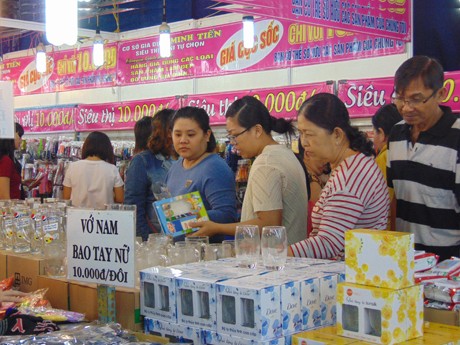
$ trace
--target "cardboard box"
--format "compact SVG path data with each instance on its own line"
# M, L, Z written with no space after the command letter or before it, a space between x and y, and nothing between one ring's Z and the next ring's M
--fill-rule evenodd
M140 271L140 298L141 314L152 318L175 323L177 322L177 308L175 278L178 275L183 274L181 270L171 268L153 267Z
M6 252L0 251L0 280L7 278L7 256Z
M91 284L69 281L69 310L85 314L85 318L89 321L93 321L98 319L98 310L97 293L96 284Z
M144 322L144 333L151 334L163 337L168 338L170 343L183 343L204 344L201 340L201 329L187 326L179 324L167 322L167 321L151 319L152 318L145 317Z
M143 329L143 321L140 315L140 295L138 289L132 289L117 287L115 296L116 302L116 320L124 328L136 331ZM90 321L98 320L98 311L97 284L92 284L80 283L71 281L69 284L69 310L85 314L86 319Z
M54 278L46 276L41 275L37 277L38 289L48 288L48 290L45 296L47 300L51 303L52 307L58 309L69 310L69 284L66 278Z
M275 339L263 341L258 341L242 338L232 335L224 334L209 330L202 330L201 334L202 340L201 344L212 345L248 345L246 344L255 345L287 345L285 339L289 337L283 337Z
M442 310L424 307L424 320L430 322L454 326L460 326L460 312L456 311Z
M19 254L9 253L7 256L7 276L14 276L14 286L21 291L26 292L31 292L38 289L38 276L44 274L44 262L43 258L37 256L26 254Z
M385 231L365 229L357 229L351 230L345 232L345 273L347 282L385 288L400 289L414 285L414 234L392 231Z
M136 331L141 331L144 327L143 318L140 314L140 294L139 289L132 289L117 287L116 290L116 318L117 322L121 324L124 328Z
M253 340L263 341L282 337L281 303L280 302L280 286L269 282L260 281L259 277L255 276L243 277L245 278L227 280L217 284L217 332L229 334Z
M344 336L377 343L389 345L419 337L423 335L423 286L417 285L398 290L388 289L348 283L340 283L337 287L337 334Z

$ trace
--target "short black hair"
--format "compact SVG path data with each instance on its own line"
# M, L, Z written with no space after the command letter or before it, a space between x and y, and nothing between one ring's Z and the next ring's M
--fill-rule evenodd
M442 88L444 83L444 73L442 65L435 59L427 56L414 56L403 63L396 71L394 80L395 90L397 93L402 94L411 82L419 78L421 78L425 87L432 90L438 90Z
M372 123L373 127L377 130L381 128L386 136L388 136L391 130L394 125L402 120L402 117L399 112L395 104L387 104L381 107L380 107L372 118Z
M115 164L115 159L113 151L113 147L109 138L106 134L98 131L96 131L89 134L85 140L82 149L82 159L86 159L87 157L94 156L99 157L100 159L112 164Z

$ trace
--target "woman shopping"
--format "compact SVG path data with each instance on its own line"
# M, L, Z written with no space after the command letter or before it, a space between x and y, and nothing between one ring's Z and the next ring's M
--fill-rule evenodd
M175 157L171 136L170 125L174 110L170 109L163 109L155 114L154 117L145 117L136 122L134 129L135 135L135 155L131 160L127 169L124 189L125 193L124 204L136 205L137 218L136 216L136 236L141 236L144 242L147 240L150 233L157 233L162 231L152 204L155 200L152 188L156 183L164 183L166 175Z
M14 158L14 151L19 149L24 131L23 127L19 124L15 123L15 139L0 139L0 199L22 199L21 186L21 164Z
M332 171L330 177L312 211L312 231L309 237L290 246L289 254L301 257L331 258L341 259L344 254L344 234L346 230L359 228L380 229L386 229L389 206L389 199L385 180L373 157L373 146L364 133L351 126L348 112L343 102L335 95L324 93L318 93L303 103L298 114L298 129L302 139L302 143L307 154L316 159L330 163Z
M106 204L122 203L124 198L123 182L115 163L113 148L109 138L106 134L97 131L89 134L84 143L82 149L82 160L71 163L66 171L63 183L63 199L71 199L73 206L100 209L104 209Z
M173 163L166 177L166 183L172 197L196 191L200 193L209 217L212 221L223 223L235 222L237 217L236 208L236 199L235 178L232 171L224 160L214 152L216 147L216 140L210 128L209 117L204 109L193 107L183 107L174 114L172 125L172 136L174 147L180 158ZM215 237L213 241L219 241Z
M192 235L199 236L221 234L234 235L236 226L242 224L258 225L260 229L265 226L276 225L284 225L287 230L288 243L292 244L306 237L307 225L307 206L308 198L305 173L300 163L290 148L280 144L272 138L271 132L294 134L294 128L292 124L284 119L278 119L271 116L268 110L260 101L253 97L247 96L235 101L226 112L226 119L227 137L243 158L255 158L250 170L247 187L242 206L241 223L225 224L219 224L214 221L196 223L200 230Z

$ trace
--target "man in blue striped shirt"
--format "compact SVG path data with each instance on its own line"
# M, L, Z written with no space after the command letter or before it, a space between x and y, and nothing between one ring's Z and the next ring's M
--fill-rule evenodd
M439 105L446 96L447 91L444 85L444 74L442 66L434 59L424 56L415 56L402 64L395 73L395 92L393 100L404 120L393 127L389 139L387 167L388 185L394 188L396 203L396 231L413 232L417 249L438 254L441 260L460 255L460 121L450 108Z

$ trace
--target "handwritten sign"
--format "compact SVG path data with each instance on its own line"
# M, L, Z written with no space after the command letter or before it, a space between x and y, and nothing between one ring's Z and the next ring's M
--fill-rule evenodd
M93 283L126 287L135 287L135 249L134 245L135 233L135 211L105 210L101 211L84 209L70 208L67 213L68 220L67 241L68 279L73 280Z

